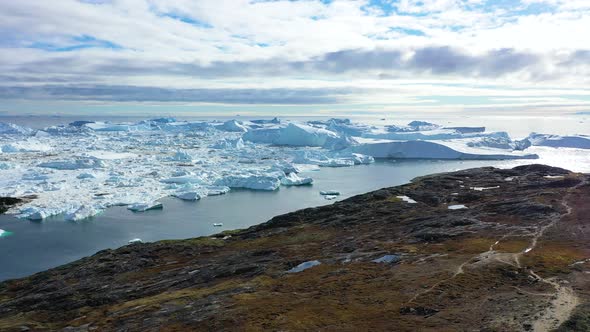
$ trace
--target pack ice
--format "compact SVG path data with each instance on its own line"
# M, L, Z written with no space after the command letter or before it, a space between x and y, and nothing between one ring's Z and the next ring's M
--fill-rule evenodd
M504 132L486 132L484 127L447 127L423 121L413 121L405 125L374 126L341 119L301 122L273 120L179 121L173 118L160 118L132 123L120 123L81 121L37 130L0 122L0 196L35 197L30 202L8 211L18 217L39 220L58 215L73 221L89 218L112 206L125 206L137 212L161 208L159 201L166 196L190 201L203 200L208 196L228 193L233 188L256 190L276 190L283 186L312 185L313 178L300 174L301 170L326 167L348 167L375 162L375 158L462 159L498 159L537 158L534 154L522 153L529 145L573 146L585 148L587 137L565 138L535 134L522 141L514 141Z

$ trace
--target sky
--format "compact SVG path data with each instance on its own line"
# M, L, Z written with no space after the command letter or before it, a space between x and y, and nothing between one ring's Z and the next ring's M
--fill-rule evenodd
M0 114L126 114L165 113L202 114L380 115L398 112L414 113L503 114L565 114L590 111L590 0L315 0L283 1L241 0L19 0L0 2Z

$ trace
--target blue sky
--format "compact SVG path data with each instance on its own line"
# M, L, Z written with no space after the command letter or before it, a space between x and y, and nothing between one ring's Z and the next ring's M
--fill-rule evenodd
M151 112L216 113L323 114L411 112L566 113L590 110L590 24L590 1L584 0L302 0L298 1L228 0L59 0L52 1L20 0L0 2L0 113L126 113L144 109Z

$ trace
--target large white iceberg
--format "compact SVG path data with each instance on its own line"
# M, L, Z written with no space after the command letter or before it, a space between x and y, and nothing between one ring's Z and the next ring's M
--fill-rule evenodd
M243 139L249 141L257 143L267 143L276 145L295 146L302 146L321 147L334 140L340 139L339 135L329 130L321 128L318 128L298 123L290 123L286 126L282 127L274 127L252 130L243 135Z
M391 141L393 142L372 143L362 144L351 149L355 152L365 154L377 158L400 159L431 159L488 160L519 159L538 159L537 155L531 154L523 155L495 153L473 153L461 152L442 144L428 141Z
M535 146L560 147L573 148L586 149L590 149L590 136L583 135L571 136L565 136L542 134L532 133L527 139Z
M280 179L281 185L288 186L295 186L312 184L313 183L313 179L309 177L301 177L299 176L295 173L291 173Z

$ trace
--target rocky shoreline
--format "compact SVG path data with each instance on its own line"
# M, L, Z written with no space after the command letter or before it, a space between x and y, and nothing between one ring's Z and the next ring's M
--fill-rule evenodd
M590 203L590 176L541 165L530 165L509 169L481 168L421 177L406 185L378 190L326 206L306 209L276 217L261 225L201 238L129 245L115 250L104 250L90 257L22 279L0 283L0 330L134 331L229 330L337 330L455 331L470 330L493 331L587 331L590 327Z

